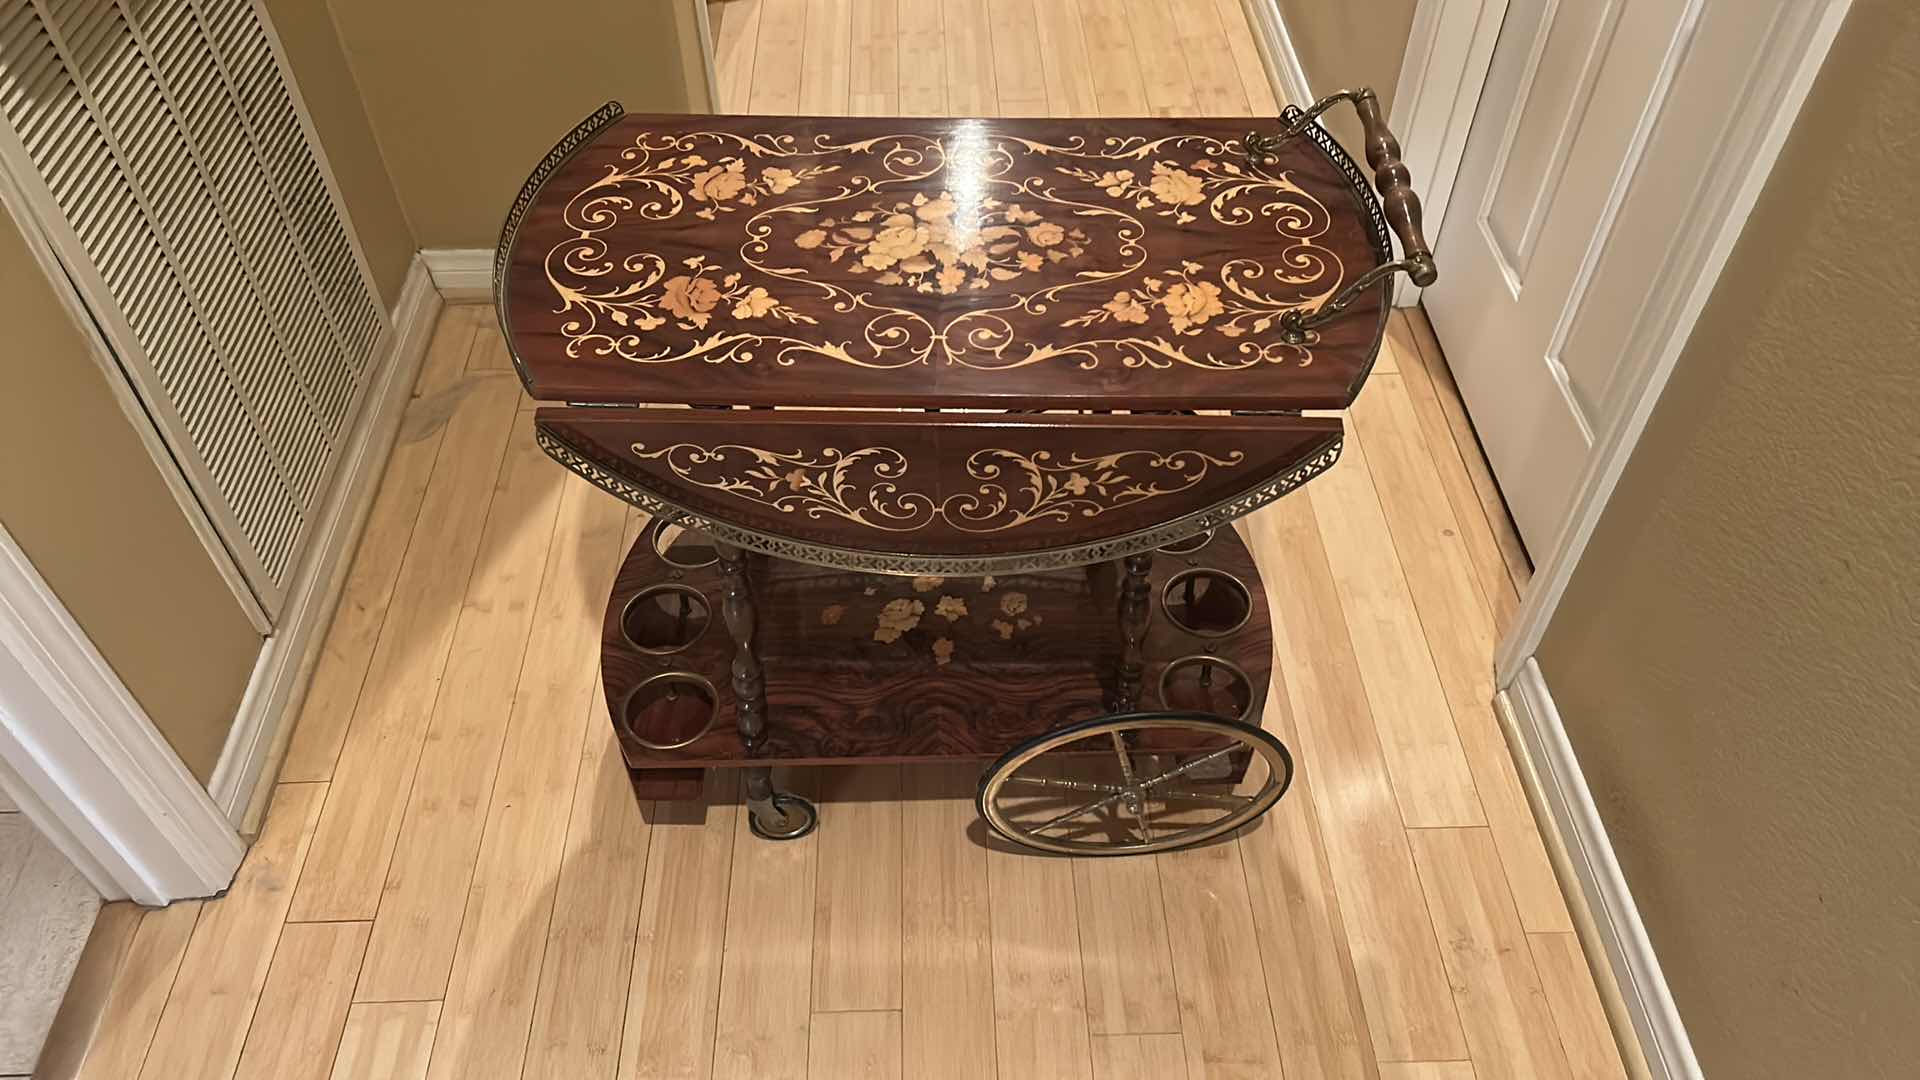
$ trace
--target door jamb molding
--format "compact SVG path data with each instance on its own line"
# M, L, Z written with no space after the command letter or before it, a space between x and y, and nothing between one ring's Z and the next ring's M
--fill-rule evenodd
M1673 238L1660 280L1687 284L1684 299L1634 331L1627 365L1616 376L1622 386L1598 431L1570 504L1568 516L1543 558L1535 559L1535 573L1512 624L1495 653L1496 686L1509 689L1535 652L1659 397L1773 167L1852 0L1825 0L1817 6L1783 8L1780 17L1799 20L1768 35L1768 53L1756 61L1764 93L1745 95L1730 122L1709 173L1726 179L1699 193L1687 227Z
M716 50L713 36L708 0L689 0L693 6L701 60L701 69L698 80L689 77L689 98L694 99L693 91L703 85L707 100L707 113L718 114L724 112L717 68Z
M214 894L229 886L246 848L238 832L188 770L5 528L0 524L0 777L22 810L106 899L130 898L146 906Z
M1316 100L1303 65L1287 30L1276 0L1241 0L1269 78L1283 104L1292 104L1304 109L1313 104Z
M1392 98L1390 125L1403 144L1403 157L1420 191L1427 220L1437 223L1443 220L1508 0L1419 0ZM1305 108L1317 99L1275 0L1243 0L1271 81L1285 101ZM1421 290L1402 277L1395 288L1396 306L1417 305Z
M1403 144L1403 159L1422 192L1423 209L1436 239L1447 209L1509 0L1419 0L1392 99L1390 125ZM1422 291L1403 276L1396 285L1395 305L1409 307L1418 303Z

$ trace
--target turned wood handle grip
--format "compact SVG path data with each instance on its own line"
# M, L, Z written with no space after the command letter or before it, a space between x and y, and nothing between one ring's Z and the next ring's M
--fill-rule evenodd
M1438 279L1431 248L1424 235L1421 203L1412 186L1411 175L1401 157L1401 147L1382 115L1377 95L1370 88L1357 91L1352 98L1362 126L1367 161L1374 171L1374 184L1380 199L1384 216L1400 242L1404 258L1410 263L1409 276L1415 286L1427 287Z

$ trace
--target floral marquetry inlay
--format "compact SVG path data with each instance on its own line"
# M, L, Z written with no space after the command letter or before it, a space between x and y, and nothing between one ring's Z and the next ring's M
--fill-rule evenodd
M1187 538L1275 499L1331 465L1338 455L1341 424L1333 417L1266 415L1252 417L927 415L886 411L603 409L570 407L539 409L535 427L542 448L585 478L654 515L726 543L827 565L915 575L910 589L936 621L993 609L1016 617L1019 602L990 577L1004 566L1032 566L1039 552L1052 567L1102 561Z
M1283 340L1280 316L1319 307L1383 260L1387 250L1350 165L1333 147L1302 139L1264 166L1247 157L1244 120L918 120L717 117L627 117L599 129L542 176L504 241L502 303L517 358L540 396L570 400L862 404L929 398L984 407L1012 397L1071 397L1091 389L1147 407L1342 407L1376 351L1387 293L1383 287L1305 345Z
M940 496L910 481L908 456L890 446L785 451L741 444L700 445L682 442L654 448L636 442L630 449L639 459L662 462L680 481L754 502L782 513L816 519L829 517L860 526L892 532L915 532L937 521L965 533L1000 532L1035 523L1091 519L1121 507L1185 491L1204 480L1212 468L1234 469L1246 456L1236 449L1217 455L1195 450L1129 450L1095 455L993 448L978 450L965 459L966 473L977 485Z
M843 219L822 217L816 226L792 238L795 249L821 252L831 264L845 262L845 272L854 275L870 274L875 285L908 287L918 292L951 295L963 290L986 290L1058 263L1077 262L1085 254L1088 235L1078 224L1058 224L1021 205L990 198L982 200L977 213L955 221L957 205L953 192L943 190L931 200L924 194L855 211Z

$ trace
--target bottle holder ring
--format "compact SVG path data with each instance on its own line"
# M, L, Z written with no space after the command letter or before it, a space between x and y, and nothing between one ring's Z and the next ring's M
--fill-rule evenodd
M1175 627L1186 633L1205 638L1225 637L1241 629L1252 616L1253 602L1250 590L1240 578L1228 571L1204 567L1195 567L1175 573L1162 589L1161 610Z
M700 569L718 563L718 553L711 540L703 533L656 518L647 528L648 543L658 558L670 566L684 570Z
M647 587L631 598L623 608L619 624L623 638L633 648L648 655L662 656L681 652L699 640L713 620L712 609L704 594L695 588L680 584L662 584Z
M654 751L670 751L686 747L702 738L712 730L719 713L719 698L713 683L702 675L685 671L668 671L649 677L628 694L620 709L620 721L626 735L641 746Z
M1208 654L1194 654L1171 660L1161 672L1157 687L1159 700L1166 709L1209 713L1257 726L1262 696L1245 670L1231 661ZM1221 708L1223 702L1229 707Z

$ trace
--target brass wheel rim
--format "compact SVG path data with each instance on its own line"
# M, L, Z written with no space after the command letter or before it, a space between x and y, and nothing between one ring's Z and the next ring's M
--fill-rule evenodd
M1009 751L984 775L976 801L979 812L997 834L1021 846L1057 854L1103 856L1134 855L1178 850L1206 842L1240 829L1272 808L1290 787L1294 764L1284 744L1259 727L1205 713L1157 712L1104 717L1040 736ZM1111 740L1123 782L1117 784L1023 772L1051 752L1104 735ZM1175 755L1134 750L1138 732L1169 729L1207 732L1225 739L1227 745L1198 752L1187 760L1149 772L1136 769L1135 755L1150 758ZM1255 792L1199 790L1188 777L1242 748L1266 764L1266 775ZM1021 822L1007 812L1004 797L1010 785L1022 790L1052 790L1067 796L1071 806L1037 823ZM1154 803L1207 803L1223 809L1218 817L1189 827L1155 828ZM1105 811L1113 811L1105 839L1091 840L1056 830L1081 828ZM1115 833L1112 822L1126 818L1127 827Z

